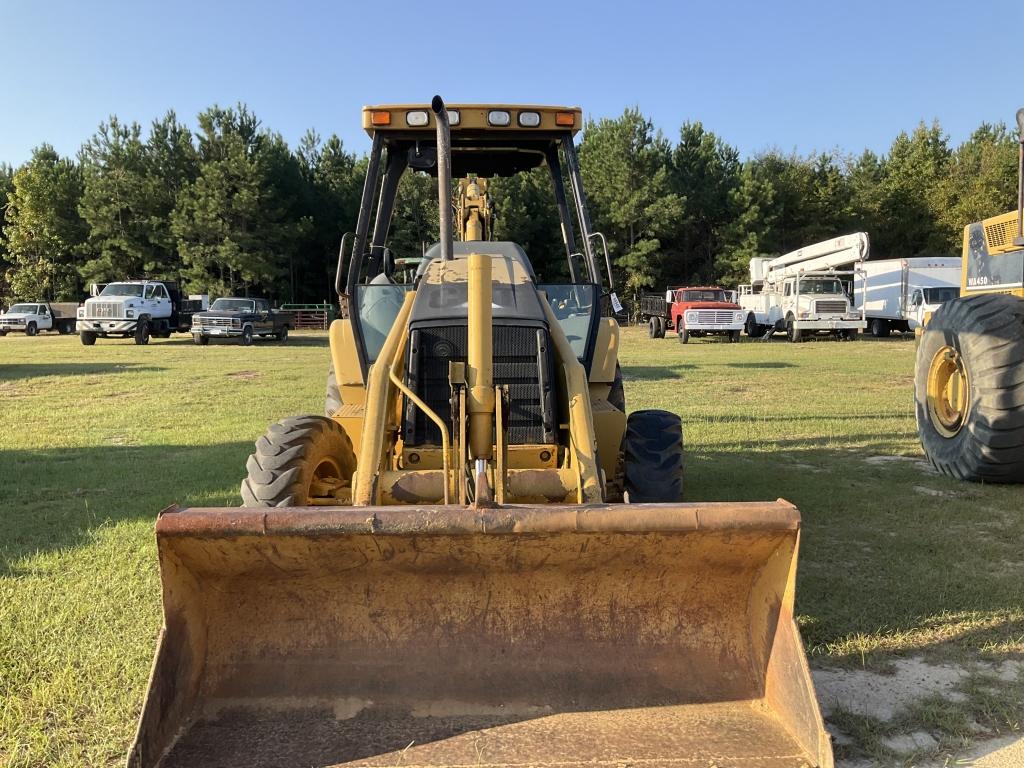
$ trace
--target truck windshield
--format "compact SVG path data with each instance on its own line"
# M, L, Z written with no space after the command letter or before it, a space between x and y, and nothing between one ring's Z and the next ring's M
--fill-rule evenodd
M249 312L254 311L255 300L239 299L220 298L215 300L210 309L214 311L239 312Z
M687 290L682 292L681 302L723 302L727 301L726 295L724 290Z
M37 305L31 304L15 304L8 309L8 313L12 313L35 314L37 311Z
M840 281L835 279L805 279L800 282L800 292L804 294L825 294L840 295L844 294L844 290Z
M99 295L104 296L117 296L142 297L144 287L142 284L120 283L111 283L106 286Z
M925 303L930 304L941 304L958 298L960 294L959 288L955 287L934 287L923 289Z

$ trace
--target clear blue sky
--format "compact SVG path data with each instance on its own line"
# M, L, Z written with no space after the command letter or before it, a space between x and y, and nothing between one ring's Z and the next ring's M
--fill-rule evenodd
M426 101L437 91L450 101L516 101L579 104L590 117L617 116L626 105L637 105L673 140L685 120L698 120L748 154L770 147L806 152L832 149L885 151L898 131L938 117L954 144L962 140L982 121L1010 123L1022 103L1024 0L839 2L567 2L525 0L455 3L358 2L264 2L0 0L0 162L21 163L37 143L50 142L62 153L74 153L110 113L145 125L171 107L190 125L199 109L245 101L269 128L279 131L292 146L308 127L340 135L348 147L360 152L369 146L358 127L362 104L395 101Z

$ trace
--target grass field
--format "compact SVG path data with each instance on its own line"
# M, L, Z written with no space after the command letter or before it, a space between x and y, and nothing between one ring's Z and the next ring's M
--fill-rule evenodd
M235 505L246 456L268 423L286 415L322 411L327 352L325 335L295 334L287 344L193 346L189 339L155 340L147 347L106 340L86 349L74 337L0 338L0 766L119 766L140 706L161 615L152 525L157 511L168 505ZM688 344L648 339L640 329L625 330L622 360L629 408L662 407L682 413L686 427L688 500L790 499L802 510L804 524L797 599L800 625L814 665L884 667L893 656L915 654L947 660L1020 656L1024 650L1024 488L962 485L928 473L917 445L912 399L913 342Z

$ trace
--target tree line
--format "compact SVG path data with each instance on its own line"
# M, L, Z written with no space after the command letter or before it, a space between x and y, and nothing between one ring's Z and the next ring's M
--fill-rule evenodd
M279 301L330 301L339 240L356 220L367 159L348 151L335 134L324 140L310 129L293 149L242 104L232 108L212 107L199 114L193 130L170 112L144 128L110 117L72 158L43 143L20 168L0 164L0 299L79 299L88 283L143 276L180 280L190 293L267 295ZM1018 142L1005 125L983 123L965 142L953 147L937 122L898 134L885 154L832 151L801 155L770 149L741 160L739 151L698 122L686 122L672 141L637 109L629 108L619 117L588 121L579 144L579 156L595 228L606 234L621 292L628 296L669 284L743 282L752 256L779 254L850 231L868 231L874 259L958 254L963 225L1015 207ZM496 237L522 243L542 278L553 281L566 275L559 225L545 168L494 182L489 186L497 210ZM396 256L417 255L437 237L436 182L423 175L407 173L400 190L389 243Z

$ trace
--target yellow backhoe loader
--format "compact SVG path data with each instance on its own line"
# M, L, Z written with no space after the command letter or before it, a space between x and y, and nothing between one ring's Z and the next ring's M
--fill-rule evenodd
M282 419L257 441L242 488L241 509L167 509L156 521L165 623L128 768L316 766L716 766L720 768L832 768L832 757L793 614L800 513L788 503L682 503L682 431L678 416L662 411L625 412L618 367L619 326L600 311L612 278L606 251L599 260L573 140L583 121L579 108L445 104L436 96L432 104L368 107L362 113L372 144L357 228L339 256L338 286L345 315L331 326L327 414ZM451 175L503 176L545 166L549 169L572 281L561 285L539 285L527 254L513 242L453 239ZM411 170L438 178L441 233L410 284L392 283L387 237L399 179Z
M919 341L915 373L916 415L922 448L933 466L942 473L961 480L1002 483L1024 483L1024 107L1016 113L1020 141L1017 210L967 225L963 235L961 297L941 305L929 319Z

